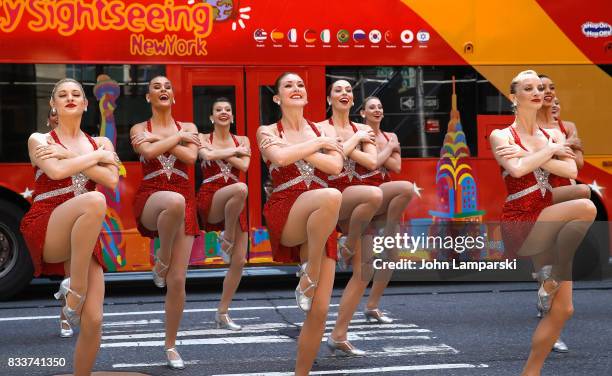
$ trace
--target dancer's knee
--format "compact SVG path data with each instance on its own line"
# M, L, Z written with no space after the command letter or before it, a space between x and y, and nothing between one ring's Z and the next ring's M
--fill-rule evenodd
M166 277L166 281L168 292L171 292L173 294L177 294L184 293L185 289L186 278L185 275L177 273L169 273Z
M401 181L400 184L400 193L401 197L403 197L407 199L411 198L414 192L414 186L411 182L405 181Z
M166 200L166 210L167 212L177 216L184 216L186 203L185 202L185 197L180 194L174 194L168 196Z
M377 187L369 187L366 197L367 198L367 202L377 209L382 205L383 199L383 193L381 189Z
M327 305L319 304L313 304L309 313L308 314L309 318L315 322L316 323L323 323L326 321L328 313L328 307Z
M338 212L341 204L342 196L339 190L332 188L321 188L319 194L319 203L322 209L327 209L333 211Z
M82 208L86 214L91 215L97 217L104 217L106 213L106 199L103 193L96 191L92 191L83 194L83 203Z
M597 209L594 204L590 199L583 198L583 199L576 200L579 201L579 208L582 215L581 216L582 218L590 221L594 220L597 214Z
M84 310L81 317L81 320L83 323L81 330L90 332L88 334L94 334L99 333L102 327L103 319L103 312L101 307L97 309Z
M244 200L247 198L248 194L248 187L245 183L241 182L234 184L236 185L234 197L240 198L240 199Z
M574 312L574 307L572 303L568 303L570 304L556 305L558 306L553 305L551 309L551 313L558 319L563 321L567 321L568 320L573 316Z

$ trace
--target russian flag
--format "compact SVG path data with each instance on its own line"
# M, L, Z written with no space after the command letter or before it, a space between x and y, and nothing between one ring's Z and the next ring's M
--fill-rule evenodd
M366 34L364 30L358 29L353 32L353 37L354 41L359 42L357 41L362 41L366 39Z

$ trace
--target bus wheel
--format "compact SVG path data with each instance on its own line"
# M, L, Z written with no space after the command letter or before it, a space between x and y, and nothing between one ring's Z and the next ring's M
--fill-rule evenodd
M33 276L33 267L31 259L24 240L19 229L20 221L24 214L23 210L9 202L5 201L0 201L0 300L8 299L19 292L28 285Z

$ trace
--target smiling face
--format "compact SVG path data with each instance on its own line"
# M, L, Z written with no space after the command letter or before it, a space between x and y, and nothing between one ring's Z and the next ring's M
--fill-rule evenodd
M544 90L543 97L543 107L550 107L553 105L553 101L556 95L555 86L554 82L548 77L542 77L541 79Z
M149 84L149 90L146 95L147 101L150 102L152 107L163 108L170 108L174 101L174 95L172 85L169 79L163 76L158 76L153 79Z
M332 107L332 110L341 111L348 111L353 104L353 90L351 85L348 81L344 80L338 80L331 84L330 91L328 94L328 99Z
M211 121L213 121L215 125L226 126L230 126L233 121L232 107L230 103L226 101L218 101L213 104L212 113L210 117Z
M541 80L537 75L528 73L520 76L516 82L515 88L515 92L512 99L516 102L517 110L539 110L542 106L544 91L544 86Z
M561 110L560 100L559 99L555 97L553 100L553 104L551 110L552 114L555 119L559 119Z
M278 103L283 107L304 107L308 102L306 88L304 82L299 75L291 73L285 75L279 80L277 88L278 92L273 99L276 103Z
M380 123L384 117L384 112L382 104L379 99L375 97L371 97L364 102L364 107L361 111L361 115L365 118L366 123L371 124L380 124Z
M61 118L72 116L82 116L82 115L86 108L88 103L83 91L81 85L74 81L70 80L59 83L55 88L53 92L53 96L50 102L50 106L56 109L57 113L57 123L59 123Z

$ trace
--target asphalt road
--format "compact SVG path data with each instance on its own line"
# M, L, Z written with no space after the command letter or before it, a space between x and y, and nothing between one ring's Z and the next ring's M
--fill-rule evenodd
M532 332L537 322L535 315L535 283L425 284L394 284L387 291L382 306L395 320L392 324L382 325L367 324L360 312L354 318L349 339L359 348L368 351L369 356L358 358L337 358L330 355L323 343L312 374L455 375L519 375L527 356ZM188 299L179 337L178 347L187 364L185 371L173 371L166 368L163 350L163 294L150 282L108 284L102 343L95 371L138 372L150 375L290 375L295 359L297 329L304 316L296 307L293 295L296 279L254 278L245 280L232 307L231 316L244 327L239 333L215 329L213 319L220 286L218 280L200 281L188 285ZM37 285L31 287L15 300L0 303L0 375L49 375L69 373L74 340L58 338L58 304L50 299L54 286ZM570 349L569 354L551 354L541 375L570 376L583 375L612 376L612 280L598 282L577 282L574 297L576 313L562 334ZM10 358L42 358L64 359L65 367L31 366L9 366ZM333 325L342 286L340 281L334 292L326 334Z

